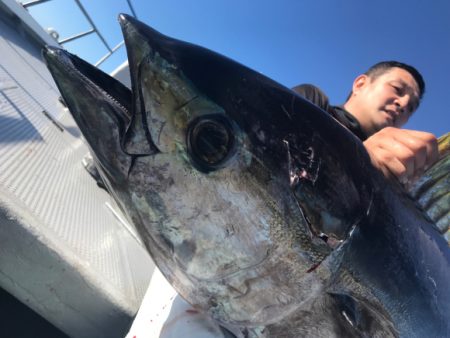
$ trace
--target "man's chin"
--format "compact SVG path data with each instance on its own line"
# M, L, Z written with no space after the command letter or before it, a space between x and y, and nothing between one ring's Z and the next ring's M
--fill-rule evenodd
M394 127L394 125L392 123L388 122L381 122L383 123L376 124L373 129L374 132L370 135L372 135L377 132L378 132L387 127Z
M385 118L383 122L381 122L382 128L380 129L387 127L394 127L395 125L395 120L392 116L392 115L385 111L383 111Z

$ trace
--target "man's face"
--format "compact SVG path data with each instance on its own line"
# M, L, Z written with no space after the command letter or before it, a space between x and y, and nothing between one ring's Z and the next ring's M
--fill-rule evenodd
M361 124L361 126L368 134L372 134L387 126L400 127L406 123L419 104L419 87L411 74L403 69L396 67L388 70L375 78L363 75L356 79L353 88L354 95L352 99L354 100L352 112Z

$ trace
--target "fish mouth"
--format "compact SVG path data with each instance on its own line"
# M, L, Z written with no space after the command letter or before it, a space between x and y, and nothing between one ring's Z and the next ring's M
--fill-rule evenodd
M65 101L69 103L69 109L76 118L83 116L88 119L89 112L79 114L79 104L84 98L87 102L91 99L94 104L94 98L85 94L99 95L106 101L112 105L118 107L115 111L118 124L125 125L129 123L131 115L131 90L115 79L78 57L62 49L50 46L46 46L42 51L42 55ZM85 89L76 86L82 84L88 89ZM90 110L95 112L95 109Z
M125 120L131 117L131 105L132 94L130 89L129 89L116 79L110 76L78 57L60 48L49 46L45 46L42 51L42 55L50 71L54 74L54 70L58 67L65 70L66 73L74 77L78 76L84 79L86 82L96 86L105 95L122 107L123 117Z
M122 150L120 139L131 119L131 91L121 83L100 70L74 55L60 48L46 46L42 51L43 58L70 112L86 140L92 153L97 166L103 174L102 177L108 181L118 182L125 179L130 165L130 158Z

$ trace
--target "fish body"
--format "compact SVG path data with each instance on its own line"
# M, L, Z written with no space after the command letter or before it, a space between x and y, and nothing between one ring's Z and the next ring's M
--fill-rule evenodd
M438 138L439 160L431 168L427 170L413 186L409 189L409 193L418 203L436 225L441 233L445 236L446 240L450 243L450 181L450 132Z
M388 184L372 166L362 143L329 115L283 86L252 70L212 51L167 37L128 16L121 15L120 19L128 54L132 85L131 93L113 81L109 85L105 74L101 75L85 62L64 51L50 48L43 52L47 64L72 114L88 143L106 185L130 221L135 225L155 262L168 280L189 303L212 316L219 323L259 337L336 336L392 336L415 337L449 335L450 294L445 291L450 282L450 255L447 244L431 222L411 199L396 186Z

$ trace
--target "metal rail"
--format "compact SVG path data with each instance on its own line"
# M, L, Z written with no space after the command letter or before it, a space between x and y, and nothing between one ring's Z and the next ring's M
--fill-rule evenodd
M57 42L62 45L64 44L83 37L91 34L96 33L108 51L108 52L93 65L98 67L112 55L112 54L125 44L123 40L119 43L112 49L95 24L91 17L82 4L79 0L74 0L77 5L91 26L91 29L63 39L58 40ZM22 3L22 6L26 9L32 6L38 5L52 0L34 0L26 3ZM127 3L133 16L137 19L137 16L132 5L131 0L127 0Z
M102 63L108 58L117 50L122 46L124 45L124 41L122 40L120 43L110 50L110 52L108 53L100 59L93 65L96 67L97 67Z
M95 32L94 28L93 30L92 28L91 30L81 33L74 35L74 36L59 40L58 43L62 45L63 44L74 40L85 36Z
M50 1L51 0L36 0L34 1L30 1L26 3L22 3L22 6L26 8L30 7L34 5L36 5Z
M135 18L137 19L137 16L131 3L131 0L127 0L127 2L132 13Z

